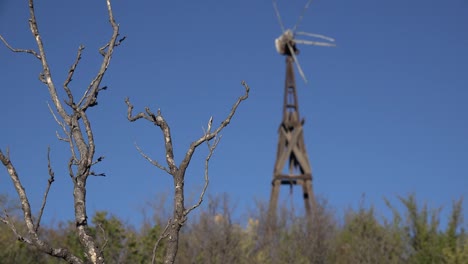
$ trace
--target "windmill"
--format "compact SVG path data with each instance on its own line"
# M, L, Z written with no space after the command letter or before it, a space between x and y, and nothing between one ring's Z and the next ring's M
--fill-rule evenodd
M309 33L300 31L296 31L299 25L302 20L305 13L312 1L313 0L308 0L298 20L295 25L292 29L285 29L277 5L276 0L273 0L273 7L274 7L277 19L282 31L282 35L275 39L275 45L276 49L279 54L288 56L292 56L297 68L299 73L306 84L307 80L296 56L299 52L295 44L301 44L317 46L332 47L337 46L332 42L336 42L333 38L329 37L319 34ZM325 40L328 42L326 42L311 40L296 39L297 35L318 39Z
M279 135L276 159L273 172L272 189L269 207L269 215L276 218L276 209L278 201L279 191L281 185L289 185L291 188L296 185L302 186L304 203L307 215L311 217L315 207L315 199L312 188L312 170L305 147L303 129L304 119L300 120L299 107L293 65L295 64L303 80L307 83L307 81L296 56L299 52L296 45L301 44L330 47L334 46L334 39L322 35L303 32L296 32L298 26L311 2L311 0L307 2L299 19L295 26L291 29L285 30L275 0L272 1L277 18L282 30L282 35L275 40L275 45L278 53L286 56L286 74L283 109L283 117L279 129ZM327 42L319 41L296 39L298 35L326 40Z

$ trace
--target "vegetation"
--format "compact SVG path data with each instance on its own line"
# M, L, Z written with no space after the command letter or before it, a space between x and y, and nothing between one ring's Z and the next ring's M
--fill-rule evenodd
M4 224L2 228L10 229L10 234L0 238L8 248L3 259L10 259L15 263L38 262L41 258L37 251L32 254L23 254L25 245L11 245L9 236L13 234L17 241L28 245L43 253L74 264L93 263L97 264L110 263L131 263L148 262L155 263L160 252L164 252L164 263L174 263L178 251L180 230L187 220L189 214L202 204L209 180L208 169L209 161L220 139L222 130L229 125L240 103L248 98L250 87L243 81L245 94L239 97L224 120L218 125L213 125L213 116L209 120L202 136L196 136L186 151L180 164L176 163L170 126L159 110L154 114L147 106L144 112L134 113L129 97L124 100L127 106L127 119L131 122L145 119L161 129L164 140L166 165L150 158L137 147L140 154L154 166L168 173L173 179L173 212L164 228L158 225L147 227L140 233L129 230L115 216L108 216L106 212L97 212L92 219L93 227L88 224L87 201L87 184L89 179L95 176L105 176L105 173L94 172L95 165L103 161L104 156L96 157L96 144L93 127L94 119L88 116L89 110L97 106L99 93L107 89L103 82L116 47L120 46L126 37L120 37L119 26L115 20L110 0L106 1L108 21L112 29L112 34L108 41L98 50L102 58L99 69L95 74L88 87L80 91L72 90L70 86L80 63L85 46L80 45L75 60L69 68L63 87L64 96L57 90L58 84L52 76L56 68L51 66L46 58L46 51L36 18L35 1L28 0L29 19L28 23L36 44L36 49L24 49L14 48L0 33L0 42L12 52L29 54L39 61L42 68L39 79L47 88L51 101L49 109L61 132L56 133L58 140L65 142L70 154L67 165L68 173L73 184L73 197L74 221L58 227L58 230L43 230L41 224L42 215L46 206L48 194L55 179L55 174L50 157L50 147L48 151L48 169L49 177L42 202L37 216L33 215L29 198L14 161L10 157L10 152L8 147L4 153L0 147L0 162L5 167L19 198L19 206L23 213L22 219L10 217L8 213L0 213L0 221ZM204 143L208 148L208 153L205 159L204 186L195 205L187 204L185 200L186 190L184 186L185 174L195 152ZM31 259L17 259L24 255L28 255ZM157 247L164 244L164 248ZM82 94L81 99L77 97Z
M339 219L323 199L319 201L317 211L311 221L284 207L279 210L278 222L273 228L274 232L272 236L266 231L267 219L267 206L259 203L255 209L256 213L248 216L246 223L233 220L229 198L225 195L209 199L206 206L183 226L176 263L362 263L434 263L459 264L468 263L468 237L463 227L462 210L462 200L454 201L448 219L440 219L441 210L418 204L414 195L399 199L405 210L398 211L394 205L387 203L394 216L390 219L381 218L374 208L361 206L354 210L350 209L345 214L343 219ZM155 216L154 223L145 223L138 227L129 226L117 217L108 212L96 212L92 219L91 232L96 238L97 243L102 247L107 263L148 263L152 261L153 249L164 227L164 220ZM6 225L0 225L0 255L1 263L62 263L64 261L41 253L34 248L18 241ZM74 231L73 222L60 224L58 228L43 228L41 236L50 243L64 245L79 256L84 254ZM161 242L156 253L156 263L163 263L166 245ZM3 197L0 201L2 205L14 212L18 209ZM16 221L17 228L22 229L21 221ZM16 219L13 212L10 217Z
M29 17L28 22L36 43L36 49L14 49L1 34L0 40L11 52L26 53L39 60L42 70L38 78L46 87L51 100L50 110L61 131L57 136L60 141L66 142L70 157L67 167L73 185L74 209L74 220L51 227L40 222L55 175L48 155L49 179L38 215L33 215L29 199L15 166L9 155L8 148L4 153L0 148L0 161L6 169L18 196L19 201L15 204L0 194L0 208L5 210L0 215L0 263L168 263L310 263L438 263L457 264L468 263L468 238L462 225L462 200L454 202L447 226L440 226L440 210L418 205L414 196L399 199L406 210L401 212L387 202L394 215L392 219L381 219L372 207L349 210L341 222L328 206L325 200L319 201L310 220L287 208L281 208L279 217L274 221L269 217L264 204L258 204L254 214L250 215L246 223L234 221L227 196L210 199L205 208L189 220L189 214L202 204L209 180L208 173L209 161L219 141L220 132L230 123L240 103L248 98L249 88L244 81L245 94L239 97L226 118L216 127L210 117L203 135L194 138L179 165L175 163L170 128L159 110L154 114L148 107L144 112L134 113L130 99L124 99L127 106L127 119L132 122L145 119L160 128L164 139L166 165L150 158L138 148L139 153L154 166L168 173L173 179L172 191L174 195L172 214L167 220L155 215L154 222L135 227L127 224L110 212L98 211L88 218L86 188L90 176L105 176L92 170L104 157L95 156L96 144L92 127L93 119L88 116L89 110L97 106L99 93L107 88L102 82L116 47L120 46L125 37L120 38L119 27L114 18L110 0L106 1L108 18L113 34L99 50L102 60L99 68L87 87L77 91L69 88L85 47L80 46L63 84L63 97L57 89L58 85L52 77L52 68L46 58L46 53L36 18L33 0L28 0ZM206 142L209 154L205 157L204 186L194 205L187 204L185 200L185 173L197 148Z

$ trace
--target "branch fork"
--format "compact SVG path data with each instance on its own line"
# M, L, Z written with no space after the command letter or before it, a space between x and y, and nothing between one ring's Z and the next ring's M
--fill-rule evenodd
M169 220L164 230L157 241L153 249L153 256L152 263L155 263L155 256L157 248L162 239L168 239L164 262L169 264L174 262L178 247L179 231L186 221L189 213L201 205L209 183L208 166L215 149L220 140L220 133L230 122L241 102L247 99L249 94L250 88L243 80L242 84L245 89L245 94L239 98L232 107L230 113L212 133L213 116L209 119L206 130L201 137L192 142L185 154L184 158L178 166L175 163L170 128L159 109L155 115L148 107L145 107L145 112L140 112L134 115L133 112L134 107L128 98L124 99L127 106L127 118L131 123L140 119L145 119L152 123L160 128L162 133L165 144L165 150L167 167L163 166L149 157L136 145L138 151L145 159L158 168L166 172L172 176L174 180L174 206L173 215ZM206 142L209 152L205 160L204 186L200 194L198 202L188 209L185 208L184 195L184 185L185 173L193 156L197 147ZM212 145L210 140L214 140Z
M119 27L114 19L110 0L106 0L109 21L112 28L112 35L106 45L98 51L103 57L99 70L88 86L80 100L77 104L70 87L75 72L80 62L84 46L80 45L75 59L70 67L62 87L66 93L65 108L59 96L50 69L41 35L37 24L33 0L29 0L29 21L30 30L36 42L38 51L30 49L14 49L0 34L0 40L10 51L15 52L31 54L41 62L42 70L39 76L39 80L46 85L51 99L52 105L48 105L54 119L62 129L64 136L60 136L57 131L57 138L69 144L71 155L68 164L69 173L74 185L73 193L74 197L75 221L77 226L76 231L86 256L86 262L97 263L104 263L103 253L90 233L87 226L86 193L86 181L89 176L105 176L105 174L92 172L91 167L101 161L101 157L94 161L95 145L91 124L86 112L87 109L97 105L97 98L99 92L107 88L101 84L107 70L115 47L121 44L125 37L118 40L119 32ZM46 204L47 196L54 179L54 173L50 165L49 148L48 153L48 162L49 178L48 183L36 223L34 223L28 199L19 177L8 155L4 155L0 150L0 159L7 170L20 199L28 232L28 238L23 237L17 233L13 226L9 226L19 239L43 252L56 257L61 258L70 263L84 263L85 261L74 255L66 249L60 248L53 248L38 237L38 230L40 226L40 221ZM8 224L8 217L1 217L1 221Z

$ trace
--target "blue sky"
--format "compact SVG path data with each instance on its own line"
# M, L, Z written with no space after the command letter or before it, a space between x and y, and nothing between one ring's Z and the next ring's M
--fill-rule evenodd
M415 193L420 201L427 201L431 206L449 208L452 201L468 194L468 90L468 15L468 2L461 0L437 1L320 0L312 3L298 30L328 35L337 39L337 48L301 47L300 62L309 81L307 85L297 79L301 115L306 119L304 136L314 175L313 187L316 194L329 200L330 204L339 214L350 207L357 207L364 192L368 203L373 203L382 215L387 215L383 197L397 203L397 196ZM255 200L269 200L277 140L277 131L281 118L284 77L284 58L276 53L273 40L281 34L270 0L250 1L113 1L115 17L127 39L115 52L104 82L110 89L100 94L99 106L89 110L97 144L97 156L103 155L107 158L94 169L108 175L88 180L88 206L90 211L107 210L134 224L141 222L141 209L158 195L171 193L171 178L144 160L135 149L135 143L154 159L164 161L164 148L160 129L145 121L131 123L126 120L125 96L129 96L138 111L148 106L154 110L160 109L172 128L176 159L180 161L190 142L198 138L211 115L216 125L225 118L236 98L244 92L240 81L245 79L251 88L250 98L241 106L231 124L225 131L211 163L209 195L228 193L239 214L254 208ZM3 151L8 147L34 207L38 209L47 180L46 150L49 144L56 177L44 217L45 222L73 219L71 184L66 168L69 152L67 145L54 137L57 126L47 108L48 94L45 86L38 81L40 62L26 54L14 54L1 45L0 58L2 87L0 121L0 146ZM101 57L96 50L110 38L111 28L107 21L105 1L57 1L45 0L36 2L37 18L56 85L60 87L81 43L86 48L71 87L75 93L81 94L97 70ZM0 33L17 48L35 48L34 39L29 31L27 1L2 0L0 4ZM186 176L188 200L196 198L203 184L203 159L207 152L203 146L194 159ZM306 1L277 0L285 27L292 27ZM0 192L15 195L5 169L0 171ZM283 200L287 198L288 186L281 190ZM294 189L297 201L300 189Z

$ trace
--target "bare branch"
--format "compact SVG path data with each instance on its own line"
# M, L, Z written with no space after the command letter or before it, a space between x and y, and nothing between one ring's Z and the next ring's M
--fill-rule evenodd
M67 137L65 138L61 137L57 131L56 130L56 135L59 140L70 143L69 144L70 149L72 156L72 157L74 160L78 160L77 159L75 152L74 144L71 133L67 131L66 124L65 126L64 122L60 121L48 103L47 104L50 112L54 118L54 119L62 129L65 134Z
M47 103L48 108L54 119L57 123L62 129L68 137L69 138L70 136L66 129L66 127L64 123L58 119L51 107L49 103ZM62 140L62 138L58 135L58 131L57 133L57 137ZM70 140L68 139L63 139L63 140L68 142Z
M49 108L55 120L65 133L66 137L60 137L57 131L57 136L60 140L68 142L72 156L69 160L68 167L70 176L73 180L74 188L73 192L74 196L75 219L77 228L77 234L88 260L93 263L104 263L103 255L98 248L87 227L86 202L86 180L89 175L104 176L103 173L96 173L91 170L92 166L101 161L102 157L94 161L95 145L90 122L86 114L86 109L97 104L98 93L107 88L101 86L101 82L107 70L115 47L121 44L125 37L117 41L120 29L114 19L110 0L106 0L109 20L112 27L112 36L108 42L101 65L98 71L77 107L73 95L69 86L72 81L75 71L80 61L84 47L80 46L75 60L69 70L63 86L68 98L65 104L71 107L70 115L66 112L57 92L46 56L45 49L36 19L33 0L28 0L30 17L29 22L30 30L37 44L38 52L31 50L14 49L0 36L3 43L11 50L15 52L23 52L32 54L41 61L42 71L39 78L47 87L55 109ZM38 238L37 233L42 215L46 204L47 196L54 178L49 157L49 184L46 189L43 202L39 212L38 222L34 225L31 213L31 209L24 189L15 170L8 157L0 153L0 159L8 171L19 196L30 238L35 247L48 254L63 258L71 263L81 263L83 262L64 249L53 249ZM79 126L84 125L84 130Z
M18 239L16 240L22 241L30 245L34 244L32 242L32 241L25 237L20 234L19 233L16 228L12 221L11 221L9 216L5 209L4 212L5 217L0 217L0 221L1 221L7 225L12 231L16 237Z
M86 96L86 100L81 104L81 108L84 112L87 108L95 105L101 82L108 68L115 46L116 48L117 38L119 35L119 27L115 21L114 18L111 5L110 0L106 0L108 12L109 21L113 29L113 33L111 38L107 44L107 50L103 56L104 56L101 66L96 76L91 82L88 95Z
M63 85L65 92L66 92L69 99L67 103L70 107L74 107L73 104L74 104L73 97L73 96L68 86L70 82L71 82L75 71L81 59L81 55L83 50L84 50L84 46L82 45L80 45L78 49L77 56L74 63L71 66L66 79Z
M69 139L68 138L64 138L59 135L58 131L56 131L56 136L58 140L66 142L69 142Z
M163 134L165 145L166 161L170 169L165 168L159 164L154 162L139 149L141 155L157 167L164 170L172 175L174 180L174 203L173 216L166 227L163 233L158 240L153 250L153 256L152 263L155 263L155 258L156 250L160 240L167 237L167 246L164 259L164 263L173 263L177 254L179 237L179 233L181 228L187 220L187 216L191 211L200 206L202 202L209 183L208 169L209 161L219 141L217 138L218 134L229 124L237 109L240 103L248 98L250 88L243 80L242 84L246 91L244 95L238 98L225 120L212 132L212 126L213 118L211 117L208 122L207 129L202 137L197 140L192 142L181 164L177 167L174 160L174 155L172 145L172 140L169 126L163 117L160 110L155 115L147 106L144 113L142 112L132 115L133 107L128 98L124 99L127 106L127 119L132 122L144 118L160 128ZM184 198L184 183L186 170L197 147L204 142L208 143L209 153L205 161L205 183L198 202L193 206L187 210L185 209ZM209 141L214 139L213 145L210 145Z
M134 116L132 116L132 111L134 107L130 102L129 97L125 98L125 102L127 105L127 119L131 122L133 122L137 120L142 118L146 119L151 122L155 122L155 120L153 118L142 112L140 112Z
M158 109L157 115L151 112L151 111L147 106L145 109L146 113L141 112L136 115L132 117L133 106L130 102L128 98L126 98L125 101L128 107L127 113L127 117L129 121L133 122L139 119L144 118L148 120L160 128L163 134L165 145L166 161L169 167L169 172L172 176L176 173L177 169L174 158L172 142L170 128L165 120L162 115L160 110ZM154 165L161 169L159 165ZM162 169L166 171L168 169Z
M224 121L222 121L219 127L213 132L209 132L205 134L197 140L193 142L186 153L185 157L180 166L180 168L185 170L189 163L193 155L196 148L201 144L206 141L208 141L214 138L229 124L237 109L241 102L247 99L249 94L250 89L246 82L242 80L241 84L245 87L245 94L238 99L232 107L230 112ZM210 129L211 131L211 126Z
M110 44L108 43L107 42L104 46L99 49L99 53L103 56L105 56L106 55L105 50L105 49L109 47ZM114 46L115 47L119 46L126 38L126 36L124 36L115 43Z
M169 174L171 174L172 173L168 169L157 162L158 161L153 160L143 152L139 146L135 144L135 146L140 154L141 155L149 162L153 165L166 172Z
M229 124L237 109L241 102L247 99L250 91L250 88L245 81L243 81L240 83L244 86L245 90L245 94L243 96L239 97L235 104L232 106L231 111L228 116L221 124L216 130L216 131L213 133L217 135L221 130Z
M100 229L103 235L104 239L104 243L101 247L101 251L104 251L108 243L108 238L106 234L104 229L101 224L98 224L98 226Z
M95 151L95 146L93 133L91 128L91 124L89 120L87 115L85 114L84 110L82 110L78 112L81 117L82 118L85 129L88 142L86 151L79 150L83 153L87 153L87 158L86 162L91 166L93 162L93 158ZM82 132L81 130L79 134L75 139L79 138L78 139L83 142L81 142L82 145L85 144L83 138Z
M69 175L73 180L74 176L73 167L75 159L73 156L72 157L71 156L67 165L69 171Z
M169 219L167 224L163 231L156 242L153 248L152 261L151 263L154 264L156 260L156 251L159 245L162 240L163 239L167 237L168 235L167 231L171 223L172 219Z
M221 137L219 137L214 139L214 142L212 146L209 142L210 141L206 141L207 145L208 145L209 153L206 158L205 162L204 185L201 193L200 194L198 202L190 208L186 210L185 215L187 215L192 211L201 205L209 183L209 172L208 174L209 168L209 162L215 149L220 141ZM207 132L209 133L209 128Z
M37 59L41 60L41 57L36 51L27 49L18 49L14 48L8 44L8 42L4 39L2 35L0 35L0 39L8 49L9 49L13 52L22 53L28 53L34 55Z
M69 123L70 118L64 109L60 101L54 84L52 80L52 76L50 70L46 57L44 47L41 36L39 32L35 15L34 5L33 0L29 0L29 9L30 17L29 21L30 29L36 41L38 47L43 70L40 77L40 80L47 85L50 95L59 115L63 118L66 123Z
M40 223L46 204L48 194L50 190L50 188L55 179L54 178L54 173L51 166L50 157L50 147L49 145L47 153L48 165L48 171L50 178L49 176L48 182L44 195L43 200L38 216L35 227L35 232L38 232L39 226L40 228Z
M97 176L104 177L107 175L104 173L97 173L93 171L92 170L89 174L89 175L93 176Z
M23 217L25 221L29 236L30 236L30 240L20 236L16 230L13 225L8 224L17 237L19 239L27 243L31 243L41 251L52 256L64 259L70 263L76 263L80 264L83 263L81 260L66 249L62 248L53 248L45 242L39 238L37 233L32 219L31 208L24 188L20 180L17 172L10 159L7 150L7 155L4 155L0 149L0 160L6 168L9 174L18 195L20 199L21 204L23 213ZM7 218L1 218L1 222L2 221L7 224L10 222Z
M102 161L105 157L104 156L100 156L97 160L92 163L92 167L93 166Z
M123 37L117 41L114 45L114 47L116 47L122 44L122 43L126 38L126 36Z
M32 219L31 209L30 206L24 187L23 187L15 168L14 167L10 160L9 154L8 153L6 157L0 149L0 160L3 164L7 170L13 183L16 190L19 196L23 211L25 220L27 226L29 230L34 230L34 225Z

